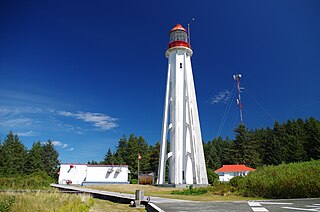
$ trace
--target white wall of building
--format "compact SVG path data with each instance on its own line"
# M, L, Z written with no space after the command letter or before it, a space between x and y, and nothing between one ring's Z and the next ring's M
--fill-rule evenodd
M219 175L219 181L223 182L227 182L231 180L233 177L238 176L246 176L249 172L250 171L246 171L244 172L220 172L216 173Z
M82 184L86 177L87 167L87 165L83 164L61 164L60 168L59 183L60 184L67 184L66 182L67 180L71 180L72 182L72 184ZM74 166L73 167L73 168L70 167Z
M79 164L61 164L60 169L59 180L59 184L67 184L67 180L71 180L73 185L80 185L84 184L86 185L91 184L124 183L128 183L128 175L129 173L128 166L95 165Z
M86 181L89 182L98 182L117 183L121 183L128 182L128 167L114 166L107 166L109 167L103 166L88 166L87 171L87 176Z

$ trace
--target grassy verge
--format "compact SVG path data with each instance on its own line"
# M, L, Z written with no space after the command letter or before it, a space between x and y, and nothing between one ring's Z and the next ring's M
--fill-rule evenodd
M144 190L145 196L154 196L168 198L187 200L196 201L234 201L255 200L259 198L243 197L235 194L231 192L222 192L224 193L215 192L214 189L209 190L208 192L197 195L187 195L183 193L178 194L185 189L153 186L147 185L141 185L131 184L127 185L119 184L114 185L92 186L89 187L97 190L101 190L124 193L134 194L136 190ZM178 192L175 194L173 193Z
M7 209L4 208L6 207L0 208L0 211L55 211L59 212L80 211L89 211L89 208L94 205L94 200L90 196L81 194L81 195L72 194L52 193L45 193L41 192L35 193L14 193L6 192L4 193L0 193L0 205L8 206L10 207ZM14 202L10 205L8 204L10 199L14 198Z
M145 209L143 208L133 208L128 206L130 205L124 204L114 203L106 200L94 199L94 205L90 210L90 212L101 211L111 211L116 212L131 211L136 212L141 211L145 211Z
M54 182L46 173L40 172L38 173L34 173L30 175L19 176L11 177L0 177L0 190L40 190L38 189L46 190L51 189L50 184L50 183Z

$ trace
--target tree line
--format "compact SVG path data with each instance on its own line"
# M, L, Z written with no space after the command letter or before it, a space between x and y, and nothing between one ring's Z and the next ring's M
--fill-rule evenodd
M54 147L53 142L49 140L45 143L38 141L33 143L32 147L28 150L21 141L17 134L15 136L11 130L10 132L6 137L2 143L0 140L0 177L15 177L25 175L30 175L36 173L45 173L53 179L57 179L58 175L60 161L58 160L59 154Z
M203 144L206 163L207 168L214 170L219 168L223 165L232 164L244 164L250 167L254 168L265 165L278 165L282 163L300 162L320 159L320 122L312 117L304 121L300 118L296 120L289 120L282 124L276 121L271 129L270 127L251 130L247 129L244 125L240 125L234 130L235 138L231 140L228 136L224 139L220 137L214 139ZM138 154L141 154L142 158L140 162L140 171L151 171L157 174L160 148L159 141L154 145L148 145L143 137L136 137L133 133L128 138L124 135L119 141L116 149L113 153L110 148L108 150L100 164L126 164L134 175L137 175L137 166ZM97 164L99 163L91 160L90 164Z
M289 120L282 124L275 122L273 127L250 130L243 125L239 125L234 131L235 134L234 139L218 137L203 144L205 157L207 168L211 171L219 168L223 165L230 164L244 164L250 167L254 168L265 165L277 165L284 163L299 162L320 159L320 122L312 117L304 121L300 118L296 120ZM47 142L43 143L39 141L33 143L32 148L28 150L20 140L18 136L10 132L2 143L0 140L0 177L9 177L35 173L38 172L45 172L51 177L56 179L58 175L59 165L59 154L55 149L52 141L48 140ZM88 164L125 164L129 166L133 178L137 177L138 169L138 153L142 158L139 162L140 171L148 171L157 173L158 167L160 147L159 141L153 145L149 145L143 137L132 134L128 137L124 136L119 139L115 152L108 149L102 161L89 161ZM170 142L167 149L170 150Z
M98 164L115 165L113 164L119 165L123 164L128 165L131 172L133 178L136 178L138 174L138 156L140 153L141 159L139 162L139 171L145 171L157 173L159 159L160 145L158 141L155 145L149 145L142 136L138 137L131 133L128 139L125 134L118 142L117 148L115 152L112 152L110 148L109 148L102 161L98 162L94 161L88 162L88 164Z
M277 165L284 163L300 162L320 159L320 122L312 117L304 121L299 118L296 120L289 120L281 125L277 120L274 124L273 128L263 128L252 130L247 129L244 125L240 125L234 130L235 136L234 140L229 139L228 137L224 140L220 137L216 138L211 141L207 142L204 146L205 155L207 166L211 168L216 169L226 164L244 164L253 168L264 165Z

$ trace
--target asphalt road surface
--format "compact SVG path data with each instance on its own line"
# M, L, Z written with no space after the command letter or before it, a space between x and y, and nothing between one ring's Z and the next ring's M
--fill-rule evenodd
M270 211L271 212L280 212L307 211L320 212L320 198L313 198L311 199L285 199L279 200L257 201L245 201L223 202L194 202L188 201L188 202L156 203L155 204L163 210L167 212L174 211L174 212L193 211L198 211L196 212L204 211L208 212L212 211L231 212L241 212L245 211L264 212Z

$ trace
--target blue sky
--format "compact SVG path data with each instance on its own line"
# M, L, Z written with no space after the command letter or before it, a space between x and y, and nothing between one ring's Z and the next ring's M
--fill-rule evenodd
M194 52L192 62L203 140L208 141L219 135L233 137L233 129L240 121L234 93L234 82L232 75L238 73L243 75L241 83L244 88L242 95L244 122L249 129L272 126L275 120L282 122L290 119L315 117L320 120L320 94L319 90L320 68L320 1L314 0L226 1L219 0L193 1L37 1L19 1L5 0L0 2L0 138L2 142L10 130L17 134L29 149L34 141L54 140L62 162L86 162L90 160L100 161L110 147L113 151L122 135L132 133L143 136L149 144L153 144L160 139L167 69L167 61L165 54L168 42L168 33L175 24L179 23L185 26L191 22L191 44Z

